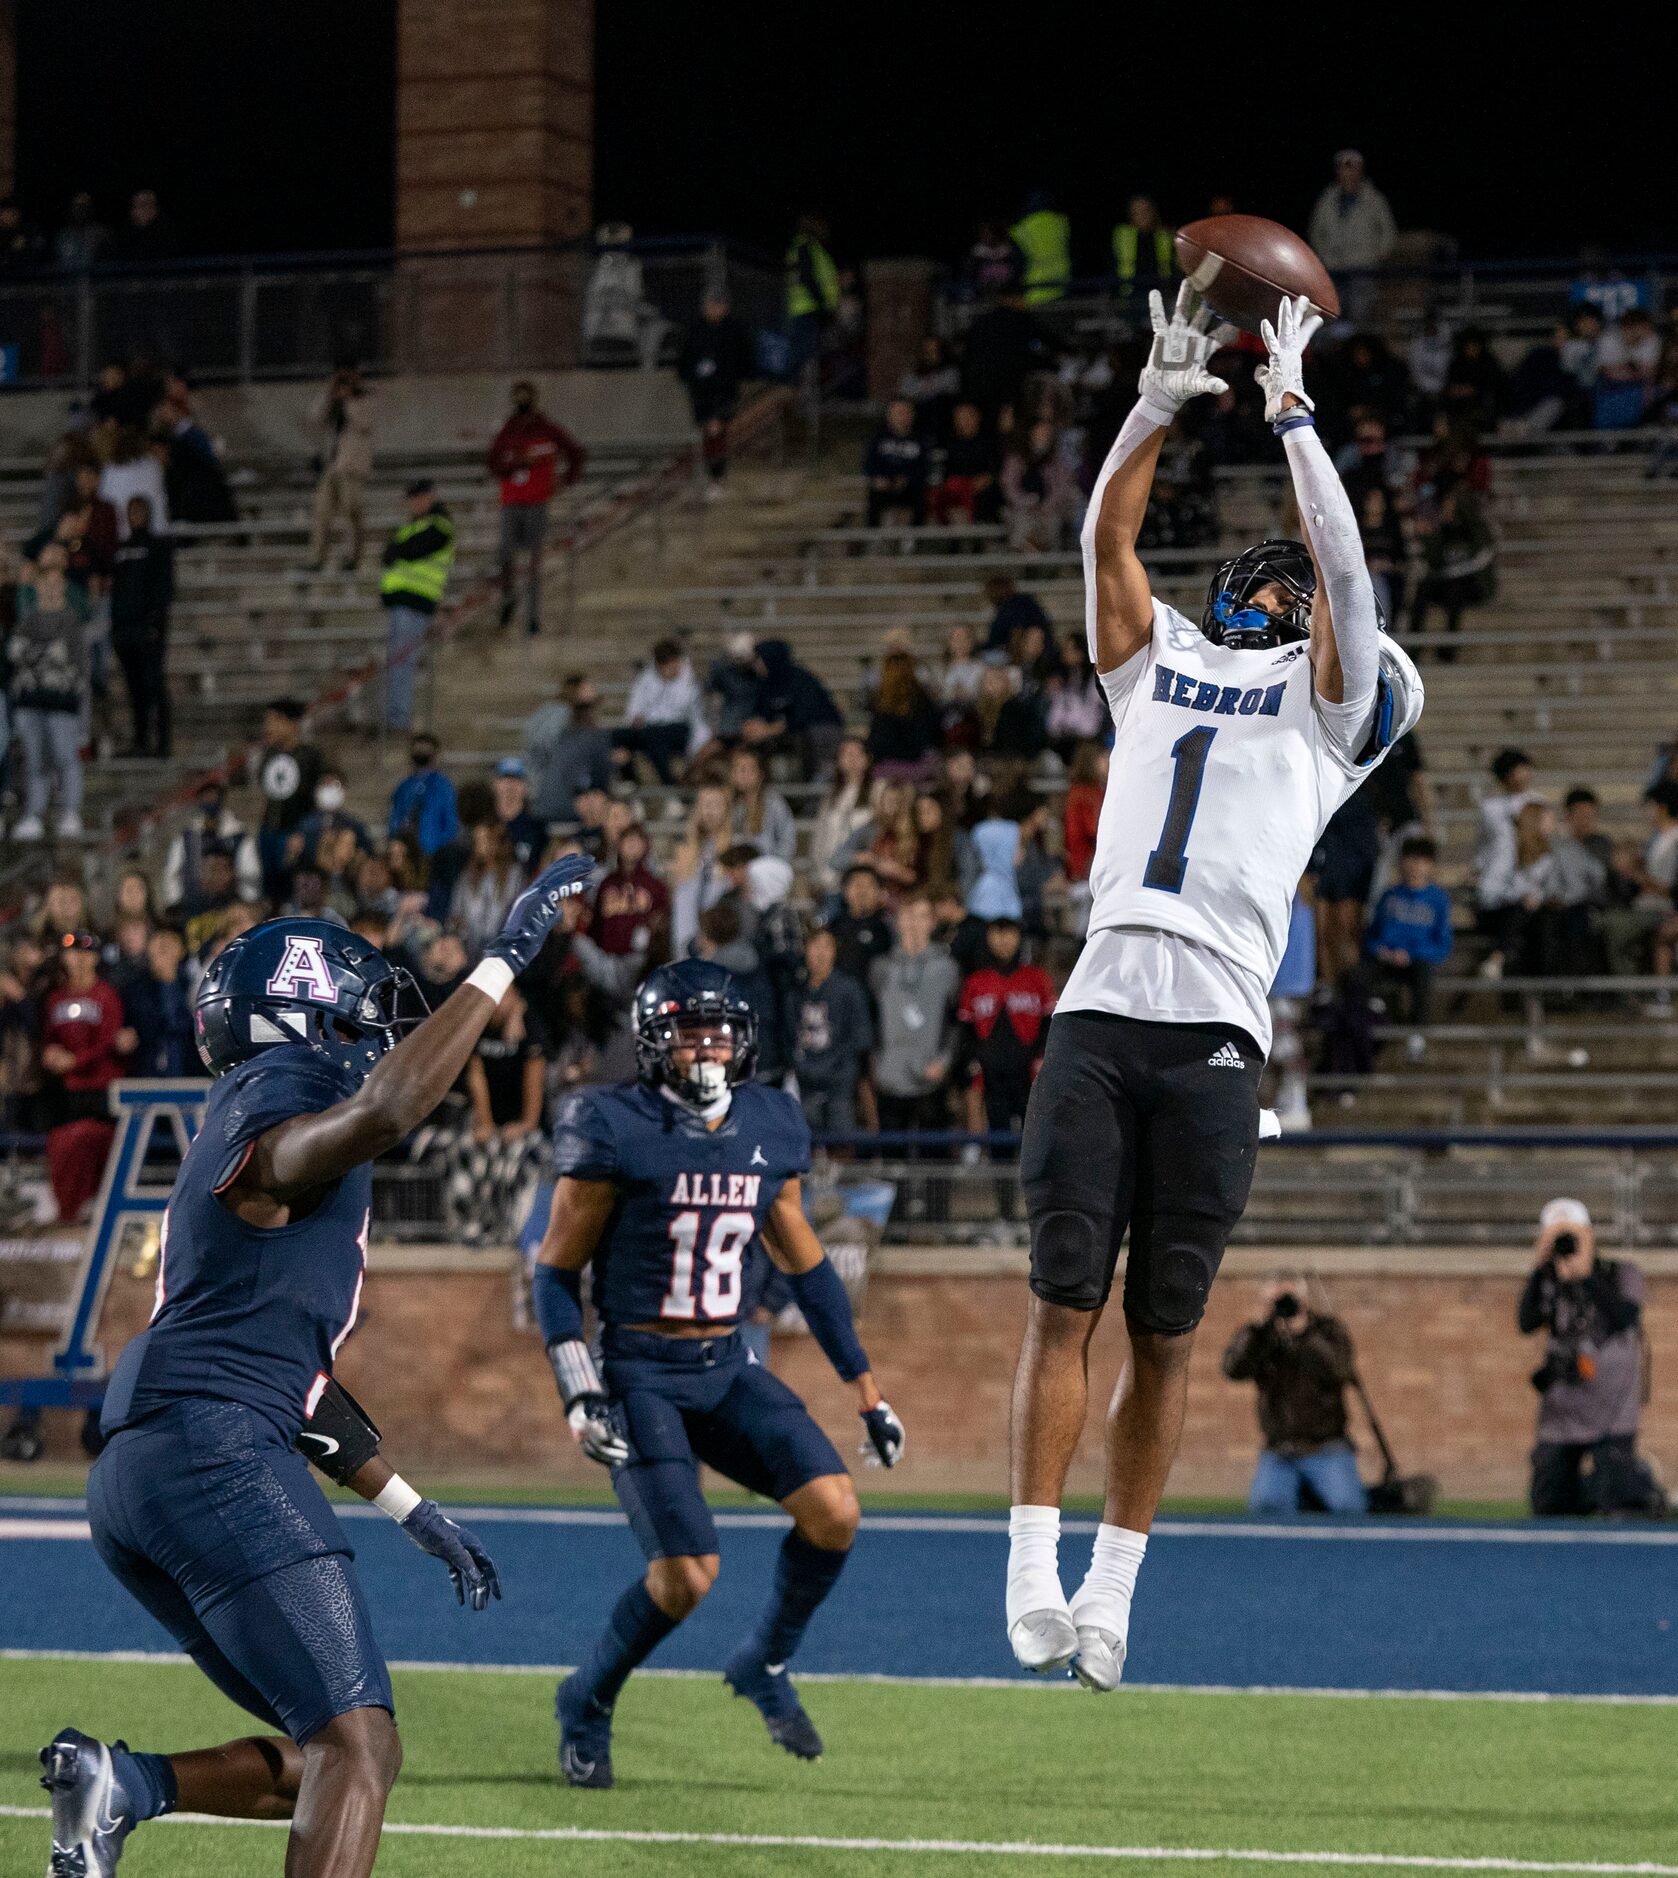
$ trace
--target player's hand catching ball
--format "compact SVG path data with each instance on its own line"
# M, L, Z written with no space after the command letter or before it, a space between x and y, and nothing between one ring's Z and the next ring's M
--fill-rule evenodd
M459 1602L479 1611L486 1609L491 1598L500 1599L502 1594L497 1571L481 1541L470 1530L447 1517L433 1499L423 1499L401 1522L402 1529L423 1551L445 1562Z
M1227 382L1211 374L1208 368L1213 355L1236 336L1236 328L1224 323L1209 331L1213 310L1203 303L1197 307L1194 291L1185 280L1179 290L1172 315L1168 321L1159 290L1152 290L1148 300L1155 339L1138 385L1142 403L1163 426L1172 422L1181 406L1196 394L1219 394L1228 389Z
M607 1400L604 1396L585 1395L576 1399L567 1410L567 1419L574 1438L588 1458L610 1468L625 1464L630 1456L627 1441L612 1421Z
M485 950L485 956L502 959L518 977L534 962L559 919L565 899L581 894L595 868L592 859L583 855L566 855L549 866L511 904L498 937Z
M861 1412L866 1438L860 1450L869 1466L894 1467L901 1458L906 1442L906 1432L902 1423L888 1403L882 1399L872 1407Z
M1265 394L1265 420L1274 424L1284 413L1286 398L1290 396L1307 410L1314 410L1314 401L1305 393L1303 381L1303 356L1307 345L1324 323L1321 316L1311 312L1311 302L1304 296L1281 300L1274 326L1269 320L1261 321L1261 335L1268 351L1268 363L1255 369L1254 378Z

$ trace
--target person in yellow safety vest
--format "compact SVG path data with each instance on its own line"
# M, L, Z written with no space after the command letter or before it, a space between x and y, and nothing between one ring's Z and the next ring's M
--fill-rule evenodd
M1140 193L1129 199L1126 219L1115 225L1112 235L1114 270L1122 289L1127 293L1147 291L1168 281L1174 271L1174 232L1163 224L1153 199Z
M839 270L825 244L829 233L825 219L811 213L801 215L785 256L788 331L790 347L789 375L796 377L819 352L822 333L837 310L840 294Z
M443 596L456 551L456 525L437 497L430 478L412 482L407 489L408 519L396 528L383 550L380 595L387 617L387 665L385 691L385 720L388 728L405 731L410 727L420 649Z
M1071 279L1071 234L1069 218L1054 208L1046 192L1036 192L1028 199L1026 213L1008 232L1025 258L1023 283L1026 304L1042 304L1064 297Z

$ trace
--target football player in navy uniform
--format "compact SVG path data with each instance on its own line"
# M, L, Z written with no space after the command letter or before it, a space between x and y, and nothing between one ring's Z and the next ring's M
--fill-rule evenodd
M611 1467L615 1490L648 1561L646 1575L623 1594L594 1650L557 1691L561 1767L572 1786L610 1787L612 1706L630 1673L707 1595L719 1570L716 1528L700 1490L700 1463L783 1506L794 1522L781 1547L770 1605L723 1670L728 1686L758 1707L776 1744L805 1760L819 1757L823 1746L785 1670L809 1621L838 1579L860 1519L853 1483L833 1445L795 1394L747 1353L740 1333L743 1261L759 1234L836 1373L854 1386L866 1436L863 1451L888 1468L902 1455L904 1429L875 1386L843 1286L802 1213L799 1178L810 1166L810 1134L795 1100L752 1080L757 1020L731 974L717 964L690 959L652 972L635 998L638 1083L581 1090L567 1099L555 1126L555 1199L533 1278L536 1313L574 1435L587 1455ZM604 1375L583 1338L582 1275L591 1262Z
M454 1084L507 987L537 956L566 896L580 891L591 864L572 856L555 863L511 905L502 931L468 980L410 1033L397 1005L410 983L378 950L342 927L309 918L272 920L235 939L209 968L196 999L197 1046L216 1081L164 1215L154 1316L116 1363L101 1419L107 1443L88 1480L93 1541L107 1566L229 1698L275 1733L186 1754L136 1753L65 1728L40 1756L54 1807L50 1878L106 1878L136 1824L176 1809L236 1818L291 1819L287 1878L364 1878L374 1865L387 1793L401 1762L390 1684L350 1562L352 1549L304 1457L378 1506L448 1569L457 1597L479 1611L501 1593L481 1542L409 1487L378 1454L378 1431L330 1375L359 1308L368 1236L372 1159L415 1129Z

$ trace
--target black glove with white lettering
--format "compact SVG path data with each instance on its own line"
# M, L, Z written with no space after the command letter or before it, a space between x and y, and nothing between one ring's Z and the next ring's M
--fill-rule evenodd
M565 855L548 867L511 904L498 937L485 948L485 956L502 959L516 976L523 973L535 960L560 917L563 900L582 893L595 867L591 858L582 855Z

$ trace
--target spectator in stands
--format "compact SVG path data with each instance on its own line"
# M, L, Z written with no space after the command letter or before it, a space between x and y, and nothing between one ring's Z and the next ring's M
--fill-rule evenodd
M1491 941L1491 950L1481 969L1486 976L1500 977L1506 967L1524 975L1541 975L1557 970L1555 906L1556 869L1551 850L1555 832L1555 811L1539 799L1528 800L1514 818L1509 839L1491 848L1476 881L1476 895L1482 930Z
M113 233L106 258L122 266L146 265L174 258L180 250L170 223L162 214L157 193L152 188L141 188L132 193L125 222Z
M731 829L736 838L752 843L759 853L774 854L790 862L796 857L797 827L787 799L768 784L763 761L754 748L737 748L729 760L729 785L732 792Z
M1224 1352L1222 1368L1229 1380L1255 1382L1263 1447L1250 1489L1248 1511L1260 1515L1295 1514L1308 1491L1312 1508L1340 1514L1362 1514L1369 1506L1347 1430L1346 1391L1357 1375L1354 1347L1345 1326L1333 1315L1310 1310L1303 1279L1285 1279L1266 1286L1261 1317L1239 1329Z
M986 432L980 407L968 400L954 405L949 437L944 453L943 476L931 493L932 514L941 525L961 521L971 524L993 524L999 517L1001 493L998 478L998 454L995 440Z
M340 515L348 526L349 545L343 565L346 572L354 571L360 563L364 536L366 487L371 474L374 444L374 401L357 365L339 367L310 415L321 442L321 470L312 502L309 559L314 571L325 570Z
M129 499L126 538L115 548L110 591L111 648L122 665L130 699L133 733L130 756L168 758L172 749L171 714L166 665L169 617L174 595L173 546L169 538L152 530L150 505L144 496Z
M58 799L57 837L74 840L82 838L82 721L89 694L91 666L87 629L81 615L69 600L66 575L68 557L62 544L55 541L43 548L34 564L32 580L17 589L17 614L9 642L11 726L23 748L26 772L24 814L11 831L14 841L39 841L44 835L44 818L56 783Z
M79 863L72 863L49 883L38 907L29 920L28 929L34 937L40 939L49 954L55 954L66 937L91 926L86 890L82 883Z
M822 780L830 773L843 730L843 719L830 693L815 674L794 659L788 642L776 638L756 641L755 651L759 680L752 716L742 725L741 738L765 757L782 748L798 756L801 773L805 781Z
M296 855L316 859L319 845L328 834L344 830L350 835L352 849L368 851L372 846L371 834L364 822L346 810L347 790L342 770L330 764L323 767L315 787L313 808L300 824L289 845L295 850Z
M621 753L627 770L633 776L635 754L645 755L661 783L669 784L685 767L687 759L707 744L710 733L703 714L701 689L681 640L667 635L652 645L650 662L639 671L628 693L625 725L611 735L614 747Z
M1056 1003L1053 983L1041 968L1021 957L1022 932L1018 917L1004 914L987 918L984 958L962 985L958 1007L958 1079L968 1087L970 1131L979 1132L980 1120L989 1134L1012 1135L1022 1125L1032 1083L1041 1065L1049 1019ZM995 1184L998 1213L1005 1222L1015 1218L1017 1182L1000 1178ZM992 1149L992 1160L1007 1159L1008 1149L996 1144Z
M66 934L59 952L59 982L46 998L42 1018L40 1060L45 1076L45 1099L50 1121L46 1148L49 1176L61 1221L69 1223L81 1218L97 1190L112 1132L106 1091L126 1070L126 1059L137 1039L125 1026L120 997L100 972L99 941L92 932Z
M1588 422L1588 407L1581 411L1578 388L1563 359L1571 338L1566 323L1558 323L1547 337L1528 348L1510 379L1507 398L1509 417L1503 434L1518 437L1536 437L1554 428L1576 428L1582 419Z
M717 700L716 735L719 742L730 747L740 738L747 722L754 714L761 681L754 638L748 631L739 631L729 637L723 654L713 661L706 676L705 692Z
M1397 226L1387 198L1368 180L1362 153L1350 148L1335 153L1334 182L1321 193L1310 216L1308 236L1310 244L1336 281L1340 296L1343 317L1356 325L1365 322L1375 299L1375 283L1369 271L1385 265L1397 242Z
M1138 192L1130 197L1125 218L1113 227L1111 241L1114 274L1122 294L1145 297L1150 290L1164 288L1175 271L1173 231L1163 224L1156 205L1150 196Z
M526 879L533 875L542 857L547 838L545 825L530 809L530 789L526 767L521 758L510 756L499 759L495 766L491 784L495 814L506 834L513 859Z
M833 778L817 812L810 839L808 861L811 884L819 895L833 892L839 883L834 859L846 851L854 836L868 824L872 816L872 767L866 743L856 736L846 736L838 747Z
M1333 367L1334 406L1356 420L1360 417L1372 418L1384 428L1401 424L1410 406L1410 386L1404 365L1391 354L1384 339L1376 333L1355 333L1349 336Z
M139 495L150 503L149 525L159 536L170 533L170 512L162 460L137 425L119 425L111 442L110 456L99 477L98 494L116 512L119 538L127 538L130 499Z
M1373 793L1360 786L1330 818L1312 856L1309 868L1316 881L1317 947L1322 984L1330 988L1339 987L1356 968L1363 951L1363 926L1380 852L1380 832Z
M840 273L826 245L829 237L827 221L817 213L805 212L799 216L785 256L786 304L789 355L787 376L796 382L819 358L824 336L840 305Z
M867 524L871 528L880 526L889 518L919 526L926 520L931 453L931 442L917 429L915 407L907 398L893 397L886 406L883 424L869 445L863 466L867 482Z
M996 303L983 309L969 325L963 354L961 396L977 405L993 432L1012 418L1020 404L1027 378L1032 372L1053 370L1059 353L1056 339L1026 307L1022 293L1016 289L1001 294Z
M1410 415L1413 424L1424 428L1431 423L1448 378L1455 335L1435 309L1428 308L1407 347L1405 360L1413 396Z
M978 709L981 748L992 758L1016 771L1030 767L1047 746L1047 698L1033 671L994 667L987 670L981 682Z
M1616 847L1609 877L1610 907L1600 919L1611 971L1632 976L1650 969L1653 947L1653 969L1664 977L1672 971L1672 948L1678 933L1674 928L1674 890L1678 883L1678 782L1663 779L1650 787L1643 796L1652 832L1641 854L1629 843Z
M1089 876L1094 857L1098 825L1105 794L1109 758L1107 750L1098 742L1080 743L1071 755L1068 787L1063 806L1063 862L1076 936L1086 933L1091 903Z
M880 1128L887 1132L938 1130L947 1123L947 1089L954 1039L954 1007L961 973L944 946L933 944L933 904L931 894L919 889L900 902L896 943L890 952L873 960L869 979L878 1016L874 1073Z
M1394 1020L1418 1028L1429 1023L1432 977L1450 954L1454 943L1450 896L1436 880L1437 852L1434 842L1426 836L1411 836L1401 844L1400 880L1379 897L1371 918L1365 943L1368 956L1375 968L1376 990L1386 997Z
M841 883L841 906L825 926L835 942L837 967L864 988L870 984L873 964L892 950L894 931L879 870L870 860L859 860L848 868Z
M922 338L915 365L903 373L896 388L896 397L908 401L914 408L914 429L937 446L947 445L951 432L953 412L959 388L959 371L947 355L943 340L937 334L929 333Z
M1001 479L1010 543L1017 550L1056 551L1067 545L1082 512L1082 499L1073 464L1054 423L1045 419L1032 423L1005 457Z
M867 749L878 774L887 778L908 777L920 781L930 774L943 729L939 710L922 682L911 654L904 649L888 650L881 664L880 679L870 698Z
M231 854L239 897L254 900L262 890L262 867L256 841L236 815L226 805L226 785L212 778L199 785L191 812L170 840L161 879L160 896L163 906L172 912L199 889L199 861L207 843L217 843Z
M1597 429L1631 428L1640 424L1657 379L1661 350L1660 339L1648 310L1632 306L1603 333L1598 347L1593 423Z
M1531 1378L1540 1395L1536 1445L1532 1453L1531 1508L1536 1516L1636 1513L1664 1517L1667 1499L1635 1450L1644 1390L1643 1274L1634 1264L1599 1257L1589 1210L1578 1200L1562 1198L1547 1202L1540 1215L1535 1267L1519 1301L1517 1320L1521 1334L1546 1333L1545 1358Z
M706 495L714 501L722 496L727 472L729 431L738 405L741 386L753 372L754 361L751 340L744 323L732 313L726 296L708 291L702 302L700 318L687 329L675 367L687 392L693 419L701 434L701 458L707 474Z
M915 885L937 898L950 893L959 894L961 884L976 875L977 867L967 835L951 823L942 796L918 789L913 795L912 814L916 846Z
M1358 525L1366 565L1384 620L1395 623L1404 600L1407 565L1407 550L1402 522L1389 491L1385 486L1366 487L1357 502Z
M39 1120L40 1071L38 1041L47 949L31 934L16 931L8 942L0 945L0 1123L9 1128L33 1129Z
M1493 431L1503 414L1508 400L1507 377L1481 328L1465 327L1457 337L1441 402L1444 413L1459 425L1480 433Z
M855 859L873 868L891 899L918 882L919 841L913 811L915 792L912 784L882 779L876 790L874 818L857 840Z
M1495 537L1479 499L1465 484L1456 481L1443 491L1436 521L1420 523L1425 571L1418 581L1410 612L1410 633L1417 637L1426 631L1429 613L1436 606L1444 611L1446 635L1457 635L1464 611L1491 602L1497 591L1497 550ZM1449 644L1438 651L1440 663L1454 662L1455 648Z
M616 957L638 954L650 959L668 947L671 900L670 891L649 863L650 843L646 828L638 822L631 824L618 839L612 868L602 877L594 895L588 926L589 935L602 951Z
M65 222L53 238L52 253L55 265L66 274L85 274L100 259L109 241L110 231L97 220L91 193L79 190L70 199Z
M1019 923L1024 915L1017 876L1021 852L1020 828L1033 806L1028 792L1018 790L970 830L970 838L979 870L966 895L967 914L983 921L1006 920Z
M55 515L22 545L24 561L31 562L48 540L56 539L65 547L68 557L67 577L78 593L78 603L91 608L104 591L104 584L110 575L119 538L126 532L126 517L120 521L114 507L100 495L100 471L97 465L79 460L74 466Z
M497 821L477 822L470 830L468 859L454 886L449 909L448 925L459 935L470 957L475 960L500 929L506 910L522 886L523 878L511 852L503 826Z
M991 812L989 778L979 770L973 751L969 748L959 747L948 752L944 759L940 794L945 807L947 820L952 828L968 833Z
M461 831L457 796L453 782L439 766L440 744L429 732L417 732L409 741L410 771L392 791L387 827L388 838L405 837L433 868L460 839Z
M151 434L162 442L170 513L175 523L224 523L237 519L237 509L230 482L214 441L193 411L189 383L181 373L172 370L166 374L163 396L152 415Z
M797 1034L793 1060L804 1116L817 1135L846 1135L855 1132L857 1087L863 1063L874 1042L868 999L860 982L837 967L839 948L833 932L819 927L808 938L805 949L805 981L799 1001Z
M1046 634L1051 628L1049 617L1035 595L1019 590L1013 577L1005 572L988 575L983 588L986 600L993 610L983 647L984 654L1006 658L1017 633L1027 626L1038 625Z
M577 798L589 790L609 791L615 771L611 736L598 722L598 692L592 679L581 673L566 680L569 703L569 719L553 738L533 747L530 726L526 732L526 752L534 767L534 814L543 823L572 821L577 812Z
M683 838L675 850L671 871L672 905L672 949L675 957L685 957L698 931L698 915L717 901L728 889L719 864L723 848L733 845L730 824L733 805L729 789L716 783L702 784L696 792Z
M422 649L443 599L456 551L456 525L437 495L432 479L423 477L410 482L406 491L407 520L397 526L383 550L380 595L387 619L387 649L385 679L385 723L388 728L404 732L410 727Z
M1051 672L1047 682L1048 701L1046 723L1049 744L1063 764L1069 764L1081 743L1105 736L1110 722L1109 706L1087 651L1086 635L1081 629L1066 632L1060 638L1058 667Z
M1018 290L1023 280L1024 256L1001 222L988 220L981 223L963 264L962 279L967 294L972 300L987 301Z
M587 457L582 447L566 429L539 410L534 382L522 378L512 386L512 410L491 444L489 470L499 481L501 527L499 557L500 625L510 625L517 607L516 579L521 569L525 577L526 630L532 635L540 631L542 558L549 508L556 486L569 487L580 478Z
M498 1140L509 1145L521 1143L541 1129L544 1103L545 1054L539 1028L516 983L505 992L467 1065L465 1080L473 1137L482 1145Z
M137 1042L126 1073L144 1077L191 1077L205 1074L195 1045L192 984L186 961L185 938L179 928L165 925L151 931L145 946L145 970L131 978L122 999L125 1025L133 1031Z
M973 746L978 737L977 702L986 666L976 654L976 635L971 627L958 623L950 628L946 638L945 653L933 680L934 695L941 711L942 737L947 745Z

